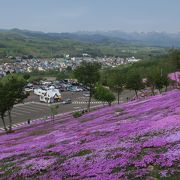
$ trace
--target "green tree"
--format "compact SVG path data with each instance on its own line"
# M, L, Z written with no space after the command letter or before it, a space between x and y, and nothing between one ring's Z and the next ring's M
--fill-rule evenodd
M29 75L31 74L25 73L23 76L24 79L26 80L30 79L31 76Z
M108 86L108 79L109 75L111 72L111 68L107 67L109 68L105 68L100 71L100 77L101 75L100 79L100 83L105 86Z
M4 117L5 119L5 114L7 110L7 106L5 105L6 101L5 96L4 96L6 92L6 90L3 85L1 79L0 80L0 115L3 123L4 129L6 132L7 130L6 123Z
M163 85L164 85L166 89L165 89L167 92L167 87L168 87L170 83L170 79L169 79L167 74L166 74L162 76Z
M150 87L152 94L155 95L156 81L157 77L161 74L157 74L157 68L154 66L152 66L146 69L146 79L147 77L146 84L149 88Z
M173 50L170 54L170 64L171 62L174 68L174 70L180 70L180 50Z
M51 120L54 120L55 118L55 116L58 112L59 105L51 105L50 108Z
M40 76L31 76L28 81L31 83L36 83L42 80L44 80L46 79Z
M163 81L161 76L159 75L157 75L155 81L155 86L159 91L160 94L163 87Z
M163 74L159 72L156 72L155 77L155 87L159 90L160 94L164 86L166 87L167 90L167 86L169 85L169 80L167 76L167 74Z
M110 74L109 72L109 76L107 78L107 82L109 87L116 92L117 92L118 96L118 105L120 101L120 95L123 90L123 88L125 84L125 72L124 74L123 70L118 69L114 69L113 72L112 70Z
M73 74L72 67L68 66L66 70L59 72L57 73L56 71L56 79L58 80L69 79L73 77Z
M104 87L99 85L99 86L96 87L94 95L95 99L96 99L103 102L107 102L109 105L110 107L112 103L115 99L115 97L113 93L108 89Z
M62 80L67 78L68 77L65 73L64 70L63 72L59 72L56 77L56 80Z
M147 69L147 80L146 85L150 87L153 95L155 94L154 91L156 87L159 91L161 94L161 91L165 85L166 91L168 86L170 82L170 80L168 78L168 71L167 73L165 69L161 68L161 66L155 67L153 66Z
M96 86L96 84L100 79L100 74L101 64L100 64L96 62L83 62L80 66L75 69L74 74L75 78L77 78L77 80L81 83L82 83L90 88L90 90L89 88L90 94L88 102L88 108L87 106L88 111L90 111L90 107L91 99L93 95L95 86Z
M1 79L0 82L1 86L0 84L1 89L0 94L1 103L0 108L3 109L1 111L1 118L4 117L5 113L7 112L9 120L9 127L8 131L12 132L12 121L11 112L13 108L14 105L23 101L27 96L27 95L24 90L24 86L26 85L26 81L25 80L22 76L15 74L9 74ZM1 108L4 106L4 109ZM7 130L7 128L4 129Z
M138 98L138 96L137 92L145 87L144 86L144 85L142 81L142 78L138 69L134 68L130 70L129 70L127 74L126 81L126 88L132 90L136 91L135 92L136 97Z

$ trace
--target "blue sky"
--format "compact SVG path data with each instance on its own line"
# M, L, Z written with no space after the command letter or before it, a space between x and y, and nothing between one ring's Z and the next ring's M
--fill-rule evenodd
M7 29L16 28L49 32L64 32L87 31L100 31L119 30L129 32L137 31L140 32L159 31L174 32L180 32L180 0L0 0L0 29Z

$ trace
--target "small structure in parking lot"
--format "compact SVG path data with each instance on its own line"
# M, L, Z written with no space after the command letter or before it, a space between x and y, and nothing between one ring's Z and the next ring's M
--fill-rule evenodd
M61 100L61 94L58 89L56 89L52 86L47 89L48 90L36 89L34 90L34 94L39 95L40 101L42 102L49 103L60 102Z

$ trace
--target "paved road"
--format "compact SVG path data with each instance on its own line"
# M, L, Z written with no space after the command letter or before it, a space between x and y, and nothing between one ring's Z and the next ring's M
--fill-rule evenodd
M31 95L25 102L24 104L19 104L14 107L12 111L12 115L13 123L16 124L24 122L27 122L27 120L31 120L40 118L45 117L50 115L50 105L43 103L39 102L39 98L37 96L33 95ZM58 114L62 113L76 110L84 108L88 107L87 106L88 97L84 97L82 92L76 93L65 92L61 94L64 99L68 98L72 99L72 104L68 104L64 105L59 103ZM124 91L122 95L120 100L122 101L126 101L126 98L129 97L133 97L134 95L134 93L130 91ZM92 100L91 106L96 106L102 104L101 102L98 102L93 99ZM2 122L0 119L0 127L3 127ZM7 116L5 119L7 123L8 121Z
M46 104L34 102L30 103L21 104L19 105L14 107L12 111L12 117L14 124L17 124L25 121L30 120L36 119L44 117L45 119L45 117L50 115L50 106ZM64 104L59 104L58 113L58 114L71 111L80 109L85 108L86 108L87 104L83 102L81 103L83 104L79 103L75 103L63 105ZM100 103L92 103L92 106L98 105ZM0 121L0 127L2 127L2 121ZM8 122L8 118L7 117L5 118L6 122Z

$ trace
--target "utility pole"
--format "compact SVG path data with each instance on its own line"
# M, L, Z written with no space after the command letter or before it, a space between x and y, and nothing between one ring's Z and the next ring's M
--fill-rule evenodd
M161 67L161 78L163 75L163 71Z

